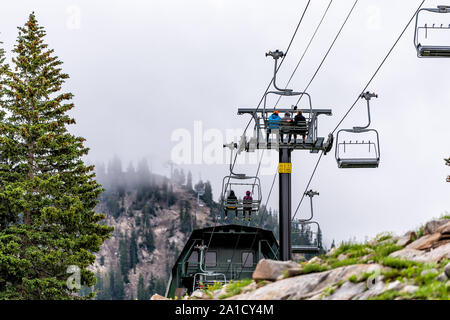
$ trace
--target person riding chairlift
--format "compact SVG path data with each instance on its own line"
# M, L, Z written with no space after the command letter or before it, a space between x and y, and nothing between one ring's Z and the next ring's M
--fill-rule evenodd
M297 126L304 127L306 124L306 118L302 115L302 111L300 110L298 110L297 114L294 119L294 125ZM303 143L305 143L307 131L303 130L295 130L294 133L294 145L297 141L297 134L300 134L302 137Z
M229 219L228 218L228 211L235 212L236 217L237 219L237 198L233 190L230 190L230 192L227 198L224 212L225 216L225 220Z
M253 199L250 191L247 191L246 194L243 199L243 221L245 221L245 217L247 212L248 212L248 221L250 221L251 220L252 206Z
M279 113L276 109L268 119L267 132L267 142L269 142L269 137L272 132L272 130L277 130L278 132L281 119L279 116Z
M282 119L282 126L288 130L284 130L288 132L286 134L288 137L288 143L292 142L291 141L291 134L289 128L289 127L292 123L292 121L291 114L288 112L287 111ZM284 142L284 136L282 132L281 131L280 136L281 142L285 143Z

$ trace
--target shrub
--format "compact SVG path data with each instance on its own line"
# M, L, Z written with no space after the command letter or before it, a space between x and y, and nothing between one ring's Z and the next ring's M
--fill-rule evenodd
M243 288L247 286L252 283L253 279L244 279L240 281L230 281L226 287L226 294L220 296L219 299L224 299L237 295L241 293Z

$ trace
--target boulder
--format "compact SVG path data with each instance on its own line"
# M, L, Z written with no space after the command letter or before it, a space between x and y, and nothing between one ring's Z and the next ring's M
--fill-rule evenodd
M422 255L423 253L422 251L414 249L406 248L398 251L396 251L390 254L391 257L414 261L415 258Z
M344 261L344 260L348 259L348 256L344 254L340 254L337 259L340 261Z
M425 235L429 235L437 232L437 229L442 226L448 223L449 221L450 220L442 220L434 220L427 222L424 228L424 233Z
M297 267L295 268L291 268L286 270L287 276L288 277L292 277L297 276L302 274L302 268Z
M391 253L389 256L423 263L434 262L438 262L445 258L450 259L450 243L446 244L438 247L434 249L427 252L421 250L413 249L407 247L404 249Z
M332 256L335 252L337 250L336 247L334 247L330 249L326 254L326 256Z
M150 299L151 300L169 300L169 299L158 294L154 294Z
M438 270L437 270L433 268L434 269L426 269L421 272L421 276L425 276L432 273L435 274L439 273L438 272Z
M211 297L207 294L204 292L200 290L196 290L192 293L191 297L198 299L207 300L207 299L211 299Z
M449 263L445 266L444 271L448 278L450 278L450 263Z
M401 238L397 236L392 236L392 237L385 240L381 241L376 244L380 245L383 245L395 243Z
M450 221L448 220L443 220L448 222L444 224L435 230L439 233L442 235L450 235Z
M308 264L320 264L322 261L319 257L315 256L317 257L314 257L308 261Z
M354 283L347 281L342 286L337 289L336 289L334 293L327 297L324 297L323 300L350 300L357 295L358 295L362 293L366 290L366 286L365 283Z
M266 280L273 281L277 280L281 275L282 277L284 272L290 269L296 269L294 268L300 269L300 265L298 263L291 261L278 261L265 259L261 259L257 265L252 277L255 280Z
M406 233L406 234L399 238L399 239L396 244L400 246L404 247L412 242L416 239L417 239L417 235L414 231L410 231Z
M395 291L400 291L404 286L404 284L398 280L393 282L392 282L386 285L386 291L394 290Z
M422 237L406 246L406 248L411 249L420 250L424 250L429 249L433 247L435 243L439 241L441 237L441 233L434 233Z
M227 294L226 290L226 286L224 286L220 289L216 290L212 293L212 299L218 300L216 299L218 299L222 296Z
M361 258L362 261L367 261L367 263L373 263L373 260L372 259L375 255L375 253L370 253L366 255Z
M386 291L388 290L387 287L384 282L379 279L367 290L362 293L362 294L355 296L355 299L360 300L366 300L373 297L380 295Z
M257 282L252 282L251 284L243 288L241 292L243 294L256 290L258 287L256 283Z
M424 263L431 262L439 262L443 259L450 259L450 243L446 243L445 245L442 245L430 251L425 253L420 257L418 257L416 261Z
M412 285L408 285L406 286L400 291L401 293L412 294L416 292L419 288L420 287Z
M232 300L282 300L289 299L296 300L309 299L318 295L325 289L336 284L343 279L347 279L353 275L383 269L383 267L374 263L373 265L351 265L323 272L308 274L286 279L271 283L250 293L243 294L229 298Z
M444 272L440 274L437 278L438 281L442 282L446 282L448 279L448 278L445 272Z

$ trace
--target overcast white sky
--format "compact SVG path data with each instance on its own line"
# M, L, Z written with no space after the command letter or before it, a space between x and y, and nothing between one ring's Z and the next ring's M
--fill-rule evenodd
M202 121L203 131L214 129L225 135L226 130L243 129L249 118L236 115L237 107L255 107L272 75L273 62L263 55L270 49L285 50L307 1L281 0L212 0L92 1L31 0L27 1L1 1L0 38L7 50L11 50L17 35L17 27L25 22L29 13L34 11L47 32L47 41L64 63L63 70L71 75L66 88L75 94L76 108L73 113L77 121L74 132L85 137L91 149L89 160L94 162L107 161L114 155L120 156L125 164L147 157L152 164L153 171L168 175L168 169L163 167L177 143L171 140L172 134L184 128L194 135L194 121ZM380 132L382 163L378 170L339 170L332 153L324 158L311 185L321 193L315 202L315 211L329 245L330 240L364 239L386 230L402 233L450 210L450 184L444 182L450 168L444 165L443 158L450 156L450 96L449 83L450 59L417 59L413 45L413 25L407 32L371 86L380 96L372 105L372 125ZM342 34L310 89L315 108L332 108L333 116L320 118L319 134L326 137L354 100L377 67L419 4L419 0L360 0ZM353 0L335 0L315 40L292 82L291 88L302 91L314 72L353 3ZM311 5L290 52L279 74L279 85L284 85L296 65L329 0L314 0ZM308 153L296 152L293 158L293 207L296 207L317 157ZM210 165L203 163L180 166L207 180L211 180L217 197L222 179L229 168L224 164ZM365 105L363 100L344 123L343 128L365 123ZM265 163L262 178L264 197L270 186L273 169ZM236 166L236 171L255 173L256 165ZM270 202L271 207L277 207L278 191L276 187ZM450 15L439 15L435 21L450 23ZM308 202L301 206L301 216L308 215ZM443 3L427 0L424 7L432 7ZM438 40L450 43L450 31ZM295 102L285 99L280 105L287 107ZM423 22L434 23L433 16L428 15ZM278 158L275 153L267 155L269 160Z

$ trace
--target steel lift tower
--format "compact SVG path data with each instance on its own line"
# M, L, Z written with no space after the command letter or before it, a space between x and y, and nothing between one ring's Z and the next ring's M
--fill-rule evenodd
M305 92L296 92L291 89L282 89L277 86L276 80L278 60L284 57L284 53L277 50L265 54L271 56L275 62L273 82L274 90L266 92L263 99L263 108L238 108L238 115L248 114L253 117L255 124L253 137L248 140L244 133L239 143L226 145L238 149L238 153L245 151L253 152L259 149L277 150L279 154L279 210L280 260L286 261L291 259L292 248L291 243L291 176L292 170L291 155L294 150L309 150L312 154L322 151L326 154L330 151L333 145L333 134L329 135L327 141L322 137L318 137L318 116L323 115L331 116L333 112L329 109L313 109L310 95ZM290 97L306 97L310 108L297 109L297 107L275 109L267 107L267 99L268 95ZM276 119L268 116L276 112L283 114L289 113L294 116L300 111L305 115L304 121L294 121L293 117L289 120ZM296 141L290 140L295 134L297 137Z

